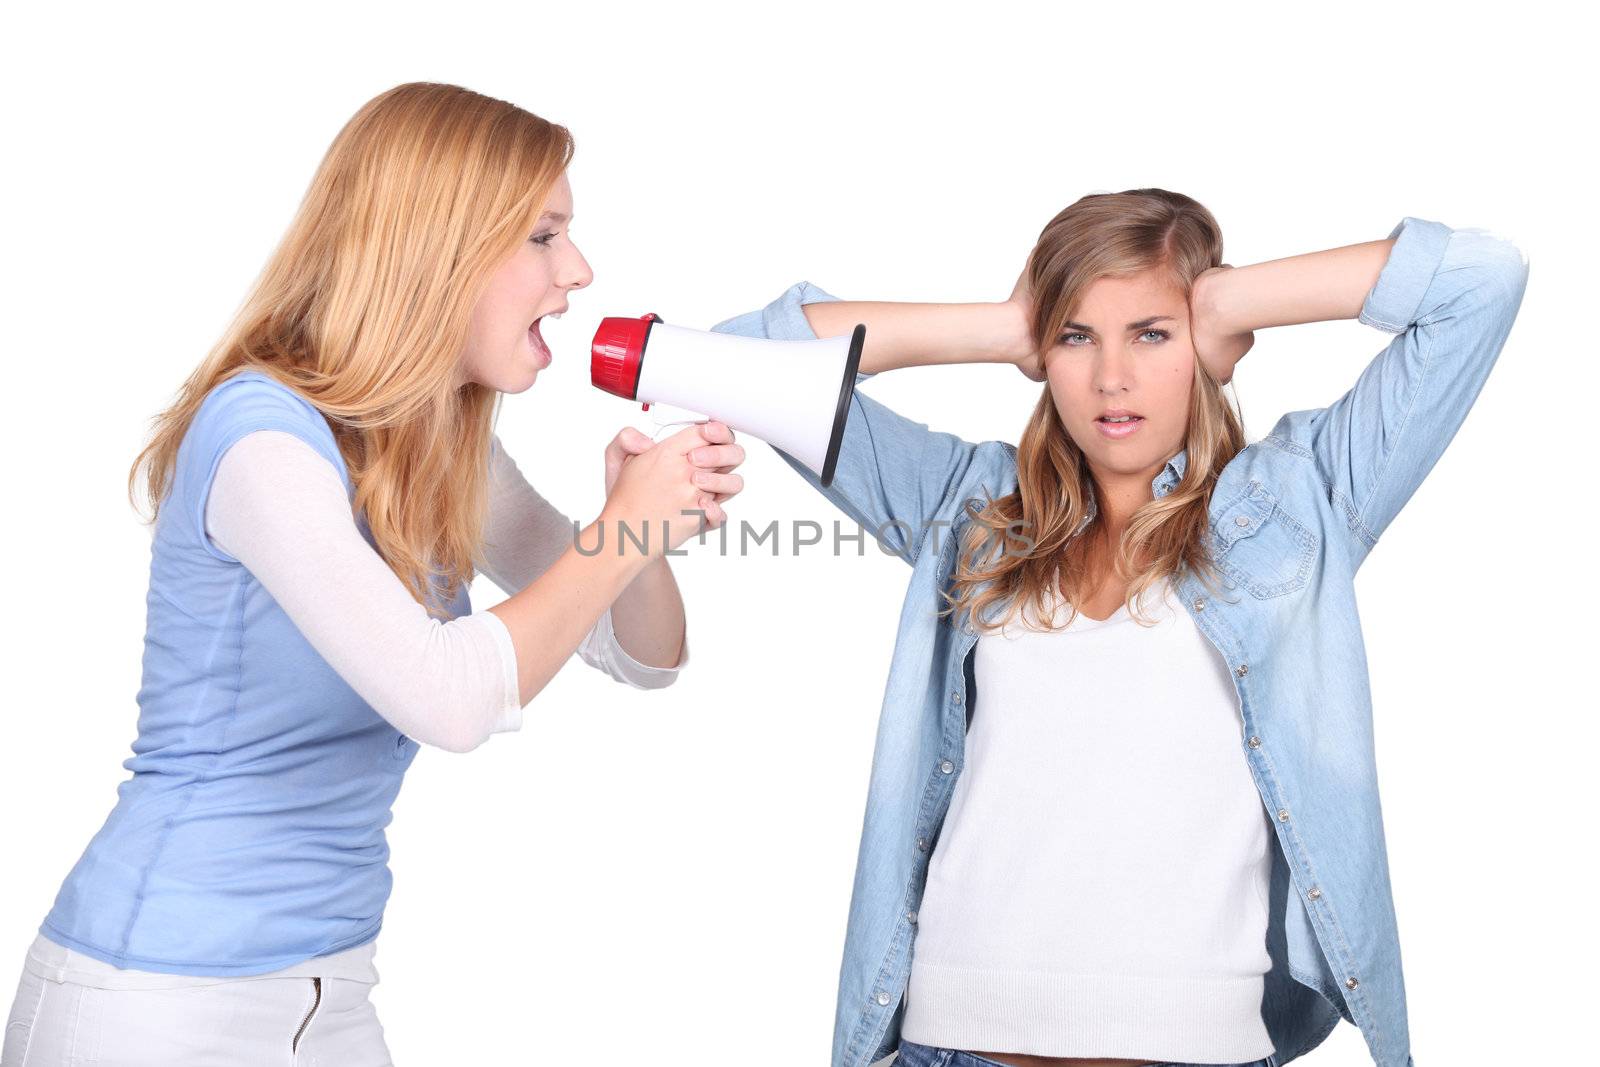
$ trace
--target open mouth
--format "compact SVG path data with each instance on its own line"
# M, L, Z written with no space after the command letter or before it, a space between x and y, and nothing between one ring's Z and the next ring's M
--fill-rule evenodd
M536 355L542 358L542 366L548 366L553 358L551 353L539 330L539 324L537 320L527 331L530 346Z
M1139 428L1144 420L1142 416L1132 415L1109 417L1102 416L1096 420L1097 426L1104 435L1113 439L1129 436Z
M553 358L550 348L542 336L541 323L544 317L559 317L559 313L553 316L542 316L531 324L527 331L529 344L534 353L541 359L541 368L549 366Z

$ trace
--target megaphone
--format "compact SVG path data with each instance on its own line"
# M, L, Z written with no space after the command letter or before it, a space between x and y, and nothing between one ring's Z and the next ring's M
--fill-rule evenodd
M848 416L865 335L865 324L858 324L850 336L798 341L762 339L667 325L651 312L638 318L604 317L592 341L591 379L592 385L626 399L642 401L659 426L686 425L715 418L775 446L817 474L823 487L830 487Z

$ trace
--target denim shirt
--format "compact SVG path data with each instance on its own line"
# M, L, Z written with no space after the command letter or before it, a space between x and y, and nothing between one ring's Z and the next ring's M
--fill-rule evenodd
M1267 435L1233 457L1210 490L1208 539L1223 580L1216 596L1192 573L1175 581L1176 596L1231 668L1243 723L1239 742L1275 832L1262 1015L1281 1065L1319 1045L1342 1017L1360 1028L1377 1067L1411 1067L1400 952L1381 821L1368 675L1353 585L1356 570L1456 434L1498 357L1521 303L1527 276L1527 256L1499 235L1406 216L1388 236L1397 239L1358 319L1394 336L1330 406L1284 414ZM835 1067L865 1067L896 1050L927 865L963 764L966 731L977 700L972 654L977 630L938 613L952 580L967 505L1017 488L1016 448L1005 441L969 442L901 415L857 389L830 488L790 455L778 453L796 472L912 567L879 719L841 966L831 1064ZM783 341L815 339L801 306L837 298L802 280L765 307L718 323L714 330ZM1172 491L1186 475L1186 449L1170 457L1150 486L1156 499ZM1005 605L995 604L983 616L996 621Z

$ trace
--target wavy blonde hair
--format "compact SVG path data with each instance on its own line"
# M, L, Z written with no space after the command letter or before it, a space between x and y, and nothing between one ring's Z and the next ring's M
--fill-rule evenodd
M206 394L221 381L248 368L262 372L300 394L328 419L356 489L352 512L364 512L378 553L432 615L446 614L433 600L441 578L446 604L478 567L497 391L476 383L454 384L474 307L492 272L528 238L575 149L570 131L510 104L455 85L417 82L398 85L369 100L340 130L321 162L292 222L225 333L182 386L174 403L153 419L153 434L128 473L129 499L143 467L152 523L170 486L179 445Z
M1018 490L976 509L969 503L965 512L974 520L966 533L944 614L961 613L984 634L998 629L1028 607L1044 617L1058 591L1070 606L1066 626L1098 583L1091 569L1092 542L1104 538L1103 513L1074 535L1089 516L1093 486L1087 461L1064 427L1046 383L1017 447ZM1027 262L1026 275L1034 297L1031 333L1039 352L1052 349L1090 284L1100 277L1122 277L1154 269L1164 271L1186 295L1200 273L1222 261L1222 235L1210 211L1185 195L1151 188L1086 195L1061 211L1044 228ZM1218 577L1206 546L1210 492L1224 467L1246 444L1241 420L1218 382L1197 358L1189 408L1184 476L1171 492L1137 508L1112 555L1112 571L1130 582L1124 601L1140 625L1152 621L1138 612L1137 601L1155 582L1191 569L1214 591ZM1009 602L1008 612L994 623L982 619L996 602Z

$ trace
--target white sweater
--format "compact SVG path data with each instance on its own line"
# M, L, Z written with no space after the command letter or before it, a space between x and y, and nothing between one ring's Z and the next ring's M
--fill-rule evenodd
M306 442L286 431L260 430L248 433L227 449L217 468L204 510L206 533L223 550L240 561L279 604L315 650L385 719L415 741L466 752L494 733L515 730L522 725L516 657L508 628L494 613L480 610L447 622L431 617L359 532L338 470ZM485 574L508 595L519 591L545 571L572 542L572 522L532 488L495 437L492 451L490 499L484 534ZM616 641L609 606L576 650L588 664L637 689L668 686L688 659L687 642L677 667L664 668L638 663Z
M911 1042L967 1050L1063 1056L1234 1063L1263 1058L1274 1050L1261 1016L1272 830L1243 752L1241 715L1227 665L1164 583L1146 602L1156 625L1142 628L1123 607L1102 622L1080 614L1066 630L1048 633L1011 622L1003 634L979 635L975 656L976 695L961 772L932 857L917 921L902 1033ZM1054 622L1066 619L1066 605L1055 604Z

